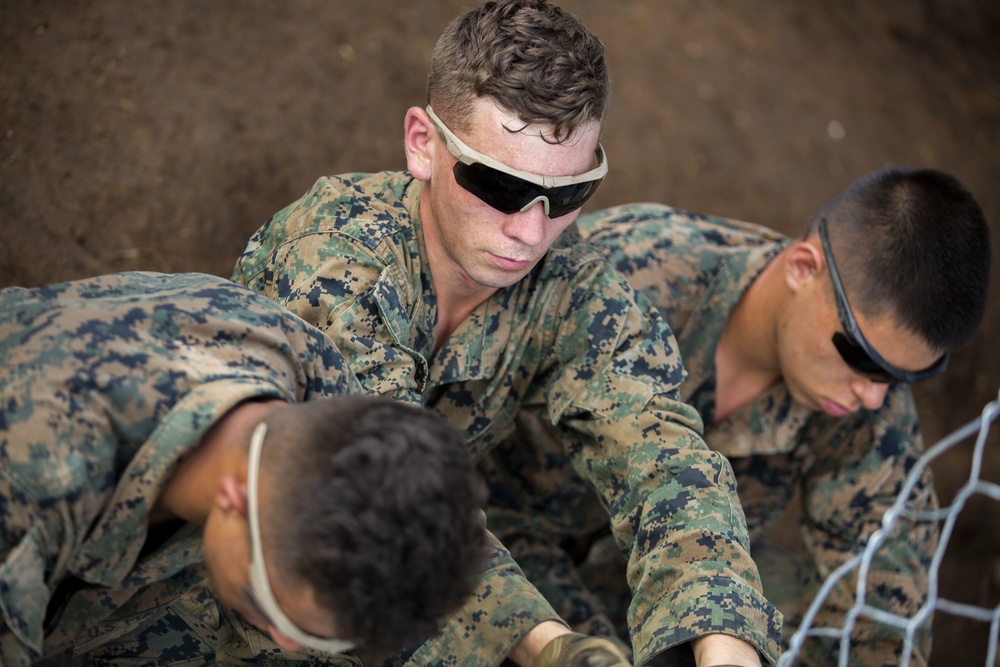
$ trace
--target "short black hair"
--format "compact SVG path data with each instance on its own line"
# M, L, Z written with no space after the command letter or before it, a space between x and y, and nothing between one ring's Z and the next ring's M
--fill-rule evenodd
M318 603L333 613L342 639L354 640L367 651L387 655L435 634L441 622L462 604L474 588L485 559L485 527L481 508L485 500L485 487L474 467L469 453L455 431L437 413L386 398L371 396L347 396L290 406L269 416L267 442L262 454L262 471L267 469L275 500L272 511L261 512L270 551L281 570L314 587Z
M872 317L888 312L901 324L941 352L954 350L969 339L982 319L987 299L991 260L989 226L977 201L955 177L935 169L891 167L871 172L852 183L824 206L809 228L814 233L820 219L827 219L831 246L853 308Z

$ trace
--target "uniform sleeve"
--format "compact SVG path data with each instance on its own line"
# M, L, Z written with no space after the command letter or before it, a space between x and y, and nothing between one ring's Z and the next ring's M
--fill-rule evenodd
M802 608L806 608L830 573L862 551L881 524L884 513L892 507L922 452L922 442L911 393L904 385L892 388L881 411L869 414L861 427L843 428L831 436L826 444L812 448L828 454L818 457L804 485L805 595ZM908 513L897 520L897 527L874 554L866 585L866 604L908 619L913 617L927 598L927 575L938 540L937 522L919 514L938 509L929 467L921 473L908 502ZM900 663L904 632L861 615L852 630L851 664L871 665ZM839 580L811 626L842 628L846 612L855 604L858 571L855 567L851 574ZM917 634L911 664L926 665L930 649L930 629L926 624ZM811 638L804 646L804 654L814 660L838 649L837 645Z
M663 650L711 633L729 634L751 643L769 661L778 659L781 615L763 596L757 568L750 557L746 522L736 494L735 478L726 458L708 449L701 437L702 424L696 411L679 400L677 388L684 376L675 341L666 324L644 298L634 294L622 278L612 278L603 283L581 285L571 301L579 305L567 314L557 349L566 362L548 391L549 416L562 438L576 472L592 486L609 511L613 535L628 558L628 583L634 594L628 617L637 664L644 664Z
M461 665L465 667L492 667L500 664L520 639L539 623L550 620L565 624L547 602L528 581L506 548L488 532L490 554L487 564L476 589L459 610L449 618L438 634L411 651L399 656L390 662L394 665Z
M232 279L276 301L331 337L367 391L397 398L419 405L422 386L426 376L426 360L407 346L410 324L407 306L412 300L402 268L392 256L384 257L358 240L337 231L318 231L282 240L275 238L277 219L272 219L253 236L234 271ZM313 210L292 215L318 215Z
M41 654L43 645L43 625L50 593L46 578L46 561L64 562L70 554L46 553L47 548L56 540L59 530L52 530L51 523L59 524L55 511L42 515L37 509L35 503L2 473L0 473L0 505L3 509L3 518L0 530L0 629L0 664L12 667L29 664Z

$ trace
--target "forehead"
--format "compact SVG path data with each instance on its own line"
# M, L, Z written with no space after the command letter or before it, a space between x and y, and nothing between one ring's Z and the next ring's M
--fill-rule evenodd
M475 98L471 105L469 132L455 132L470 147L511 167L533 173L556 176L576 175L587 171L594 167L594 156L599 139L601 126L597 121L588 121L559 143L554 142L551 126L543 124L526 124L513 112L503 108L489 97Z

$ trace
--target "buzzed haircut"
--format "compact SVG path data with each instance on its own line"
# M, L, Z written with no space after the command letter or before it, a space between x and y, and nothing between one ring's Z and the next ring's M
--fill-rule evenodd
M887 313L938 351L950 351L967 342L983 317L987 299L991 261L989 226L977 201L954 176L932 169L893 167L875 171L856 180L822 208L809 229L814 232L819 220L826 217L831 246L852 307L870 317Z

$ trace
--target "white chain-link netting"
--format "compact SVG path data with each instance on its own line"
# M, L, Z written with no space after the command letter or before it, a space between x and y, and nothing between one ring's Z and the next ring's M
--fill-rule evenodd
M926 451L909 475L893 507L883 515L881 528L874 533L864 551L831 573L806 612L801 624L790 640L789 649L779 658L778 667L791 667L808 637L840 638L839 667L851 665L850 635L856 620L863 615L877 622L901 629L905 634L901 667L909 667L913 642L920 627L929 622L936 611L990 624L986 667L996 666L998 637L1000 633L1000 605L992 609L944 599L938 588L940 567L957 519L969 498L976 494L982 494L994 500L1000 500L1000 485L981 479L984 452L991 424L1000 412L1000 397L986 405L979 417L951 434ZM950 505L920 516L940 521L940 539L929 569L929 586L927 600L914 616L906 618L866 605L867 576L873 556L886 541L891 539L899 523L916 516L908 507L911 492L921 473L936 458L974 436L976 440L968 481L959 489ZM856 570L857 576L855 603L845 618L843 627L812 627L816 614L840 579Z

